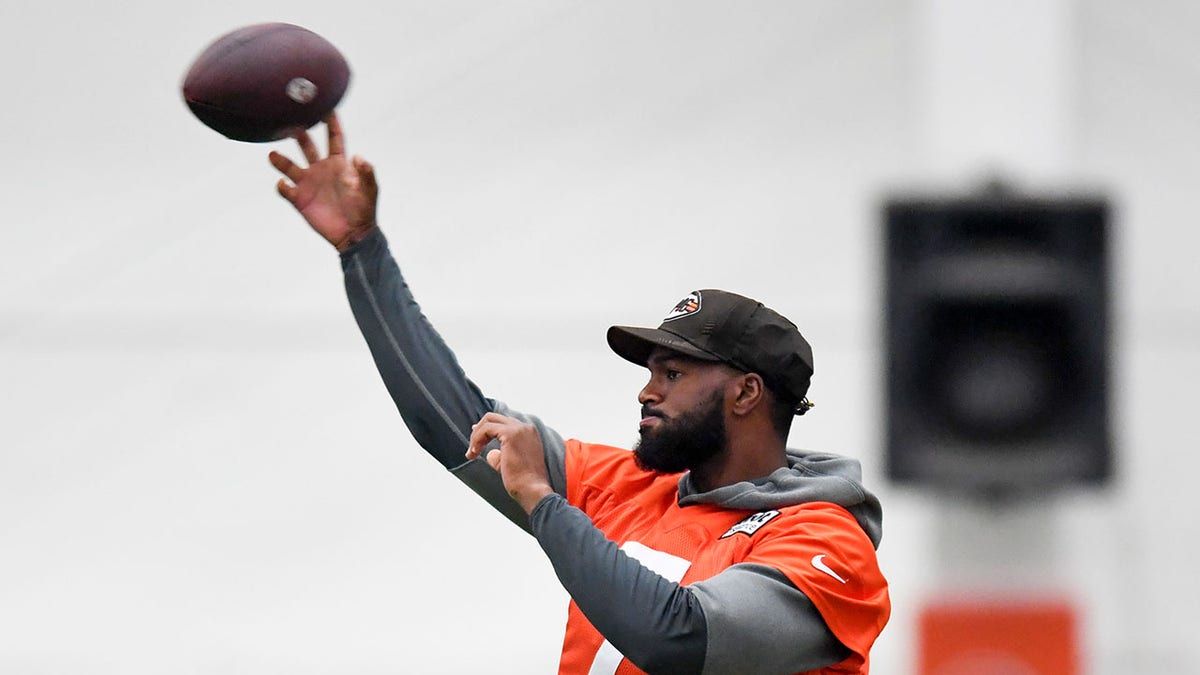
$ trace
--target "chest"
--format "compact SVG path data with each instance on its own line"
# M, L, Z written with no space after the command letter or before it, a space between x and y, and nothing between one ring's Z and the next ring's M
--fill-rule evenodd
M653 503L624 504L610 510L592 515L594 524L629 554L667 578L685 583L703 580L747 559L758 542L770 535L773 526L778 527L779 510L769 510L760 512L727 509L708 505L679 506L673 498Z

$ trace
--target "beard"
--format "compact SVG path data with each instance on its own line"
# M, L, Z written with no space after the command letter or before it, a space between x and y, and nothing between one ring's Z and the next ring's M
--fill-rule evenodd
M644 470L662 473L678 473L698 467L721 454L727 449L726 430L722 406L722 392L716 391L709 399L692 410L673 418L658 415L662 421L656 428L644 428L640 430L640 440L634 449L636 463Z

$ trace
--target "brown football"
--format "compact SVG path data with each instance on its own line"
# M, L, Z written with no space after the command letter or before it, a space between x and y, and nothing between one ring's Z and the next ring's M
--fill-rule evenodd
M343 55L329 42L312 31L288 23L261 23L240 28L215 39L192 63L182 83L183 97L192 112L206 125L231 139L249 142L268 142L284 138L299 130L310 128L331 112L342 99L350 80L350 69Z

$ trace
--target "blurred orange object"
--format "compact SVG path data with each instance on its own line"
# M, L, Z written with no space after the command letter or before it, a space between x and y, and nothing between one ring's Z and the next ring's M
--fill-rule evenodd
M921 613L919 628L919 666L917 672L921 675L1080 675L1076 641L1076 621L1073 609L1067 603L1050 601L958 600L931 602Z

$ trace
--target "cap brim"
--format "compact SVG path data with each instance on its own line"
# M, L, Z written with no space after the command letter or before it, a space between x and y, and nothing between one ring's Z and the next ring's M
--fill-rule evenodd
M708 361L721 361L720 357L698 348L680 337L667 331L655 328L612 326L607 330L607 342L615 353L627 360L638 365L646 366L650 355L656 348L663 348L693 358Z

